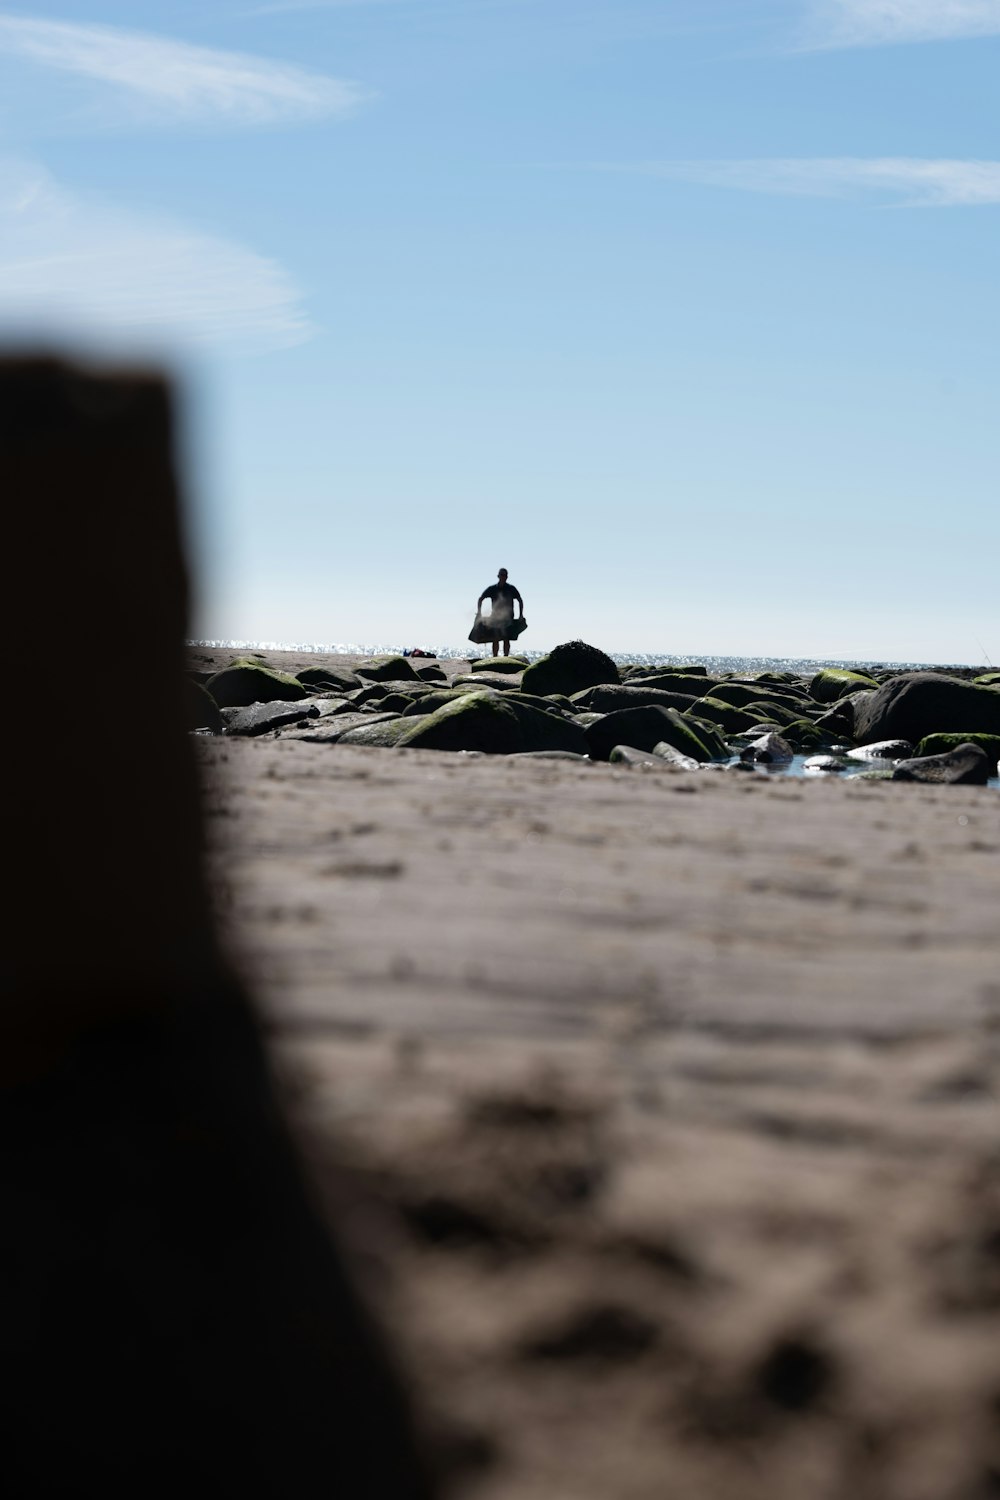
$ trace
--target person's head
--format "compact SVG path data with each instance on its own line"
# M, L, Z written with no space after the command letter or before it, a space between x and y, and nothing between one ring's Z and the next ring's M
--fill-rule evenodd
M500 568L498 572L498 580L501 584L506 582L508 575L508 570L505 568Z

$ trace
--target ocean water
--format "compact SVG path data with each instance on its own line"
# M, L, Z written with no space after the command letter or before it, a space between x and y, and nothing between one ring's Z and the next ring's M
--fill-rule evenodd
M941 671L941 664L863 660L830 657L821 659L807 658L760 657L609 651L608 655L619 665L704 665L709 673L739 672L786 671L808 676L824 667L910 671L932 666ZM396 643L317 643L235 640L199 640L189 644L208 648L263 652L280 651L296 653L355 654L370 656L401 654L409 648ZM429 654L444 659L464 660L489 653L465 643L460 646L422 646ZM516 653L530 660L538 660L545 652L517 649ZM984 672L992 669L987 664L977 669ZM968 664L951 664L968 670Z

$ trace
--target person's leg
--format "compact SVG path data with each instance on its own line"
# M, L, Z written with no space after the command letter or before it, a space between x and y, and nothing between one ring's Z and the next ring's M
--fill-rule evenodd
M492 654L495 658L499 653L499 640L494 639L492 643Z
M505 637L503 641L503 652L504 656L508 656L510 652L510 639Z

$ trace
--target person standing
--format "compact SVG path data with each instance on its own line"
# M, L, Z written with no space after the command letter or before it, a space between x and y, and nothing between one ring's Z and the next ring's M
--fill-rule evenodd
M482 631L482 639L491 639L493 655L498 656L501 639L503 644L503 655L509 655L511 637L519 635L524 627L522 623L524 614L523 599L516 587L508 581L508 571L502 567L498 573L498 582L484 590L477 601L477 612L487 598L491 601L491 612L487 619L480 621L477 617L477 627ZM519 615L515 620L514 609L515 602L519 610Z

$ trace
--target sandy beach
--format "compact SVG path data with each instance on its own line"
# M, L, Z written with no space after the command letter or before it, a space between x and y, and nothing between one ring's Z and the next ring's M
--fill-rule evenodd
M439 1457L457 1493L506 1500L808 1500L851 1494L864 1500L985 1500L1000 1487L1000 1190L996 1104L1000 1078L1000 799L992 788L792 780L208 736L196 742L205 777L213 878L225 929L266 1019L274 1057L373 1295L438 1436ZM293 671L318 660L267 653L270 664Z

